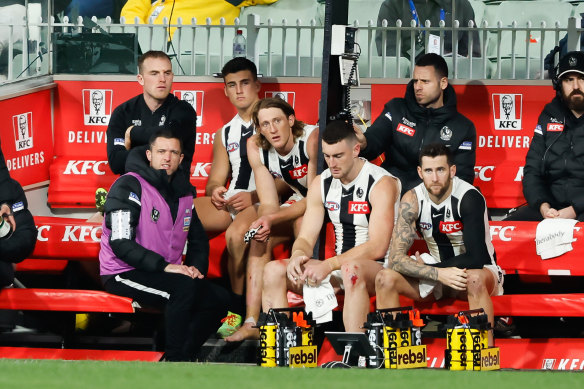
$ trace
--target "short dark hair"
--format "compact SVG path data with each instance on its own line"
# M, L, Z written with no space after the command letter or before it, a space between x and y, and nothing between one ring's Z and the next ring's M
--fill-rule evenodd
M250 60L244 57L236 57L227 62L223 67L221 71L222 77L225 78L229 74L236 73L240 71L244 71L247 70L251 72L253 77L254 81L257 80L257 68L255 64Z
M144 61L149 58L164 58L171 62L171 60L169 56L165 53L161 51L150 50L140 56L138 60L138 70L139 74L142 74L143 66Z
M440 79L444 77L448 77L448 67L446 62L443 57L437 54L433 53L426 53L418 58L416 61L415 66L425 67L426 66L433 66L437 75Z
M295 115L295 122L292 128L292 133L295 140L304 134L304 123L296 118L294 108L284 100L280 98L265 98L258 101L254 106L252 112L252 117L258 137L257 142L256 142L259 147L265 150L270 150L271 145L267 139L261 134L258 114L261 109L276 108L280 109L288 119L291 115Z
M424 157L435 158L439 156L446 156L448 165L451 166L453 165L452 154L449 148L445 145L441 143L432 143L423 147L420 153L419 157L418 166L422 167L422 158Z
M357 141L357 137L354 130L350 124L345 121L339 120L329 122L322 134L322 141L330 145L332 145L342 141L346 139L350 141Z
M154 132L149 139L149 148L152 152L152 148L157 138L174 139L178 139L180 146L180 151L182 154L183 148L183 144L182 139L178 136L176 131L173 130L173 126L170 125L166 125L161 127Z

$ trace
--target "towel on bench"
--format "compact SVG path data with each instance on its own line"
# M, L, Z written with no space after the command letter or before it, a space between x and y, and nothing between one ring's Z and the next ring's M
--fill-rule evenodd
M572 250L573 248L571 243L576 240L573 238L574 227L578 220L570 219L552 218L554 219L545 219L538 224L536 231L536 236L535 240L536 244L536 253L541 256L542 260L553 258L561 255Z

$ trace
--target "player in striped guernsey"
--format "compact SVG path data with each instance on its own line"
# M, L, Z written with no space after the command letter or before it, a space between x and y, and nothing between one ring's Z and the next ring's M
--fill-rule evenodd
M389 268L379 273L376 280L377 302L378 308L390 308L399 306L399 294L417 300L430 301L446 296L468 300L470 309L483 308L493 325L493 308L490 296L503 294L503 277L501 269L497 266L494 249L491 240L485 199L475 187L456 177L456 166L452 163L450 150L443 144L430 144L422 149L419 160L418 173L423 182L406 193L401 200L397 224L394 230L390 250ZM417 235L418 231L425 240L431 256L417 254L411 259L407 254ZM492 333L489 332L489 341L492 346Z
M343 317L346 332L364 331L362 327L369 310L369 297L375 294L375 276L382 269L387 253L398 205L401 186L399 180L383 169L359 158L360 147L354 130L345 122L335 121L328 124L322 136L322 149L328 168L311 183L307 198L307 206L300 231L292 249L292 257L288 260L269 263L264 273L263 309L287 306L287 289L302 294L305 285L317 286L331 274L330 282L337 292L344 288L345 298ZM327 214L333 223L335 231L335 255L323 261L312 258L312 253Z
M233 336L224 338L228 341L239 341L260 336L257 329L253 328L258 318L261 306L261 296L264 265L271 260L271 250L269 245L292 240L298 230L306 205L305 197L308 185L316 175L316 166L318 147L318 131L316 127L307 125L296 119L294 109L285 101L279 98L267 98L259 101L254 108L252 116L258 133L248 141L248 158L254 173L260 204L258 212L259 218L249 225L250 229L259 228L251 242L248 257L246 283L246 319L244 325ZM292 194L284 204L280 205L278 184L286 183Z
M253 173L247 158L247 140L253 135L254 127L252 119L252 110L255 103L259 100L260 82L257 78L257 70L255 64L246 58L238 57L227 62L222 70L225 94L237 111L232 120L215 133L213 145L213 161L206 188L206 196L194 199L194 204L202 224L207 232L216 233L226 232L226 242L229 255L228 264L228 271L235 302L230 310L243 315L244 301L243 297L245 269L244 260L246 249L243 237L249 226L257 217L256 204L258 200Z

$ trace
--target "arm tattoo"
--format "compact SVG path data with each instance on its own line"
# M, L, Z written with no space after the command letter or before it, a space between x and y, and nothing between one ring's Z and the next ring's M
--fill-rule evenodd
M412 192L414 199L412 202L404 201L400 204L398 220L394 228L390 249L390 255L389 264L390 268L404 275L419 279L437 280L438 273L436 268L412 260L407 254L413 243L417 235L415 225L418 212L417 200L414 193Z

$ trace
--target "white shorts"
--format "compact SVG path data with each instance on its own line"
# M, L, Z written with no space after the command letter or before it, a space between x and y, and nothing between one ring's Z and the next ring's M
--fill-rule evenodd
M281 207L286 207L290 206L296 202L302 200L304 197L301 195L295 192L283 203L282 203Z

